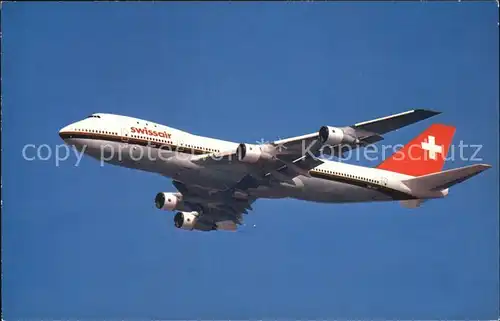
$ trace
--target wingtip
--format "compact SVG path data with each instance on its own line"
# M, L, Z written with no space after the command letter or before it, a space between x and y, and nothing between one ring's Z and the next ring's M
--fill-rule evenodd
M417 112L424 113L429 115L429 117L432 116L437 115L442 113L441 111L437 111L428 109L416 109L413 111Z
M489 169L492 168L492 165L488 164L473 164L475 165L470 165L470 167L475 169L476 173L480 173Z

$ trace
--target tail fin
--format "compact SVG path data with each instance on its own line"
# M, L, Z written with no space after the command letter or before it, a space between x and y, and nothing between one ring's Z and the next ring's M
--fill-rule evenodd
M445 159L452 141L455 131L455 127L441 124L433 124L401 149L396 152L376 167L385 170L413 176L420 176L440 172L444 165Z

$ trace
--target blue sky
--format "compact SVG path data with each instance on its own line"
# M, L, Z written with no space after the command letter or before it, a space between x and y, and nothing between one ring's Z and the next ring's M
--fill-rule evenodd
M2 3L2 139L3 207L2 218L3 318L7 320L32 319L317 319L490 319L498 317L498 100L498 14L495 2L469 3L189 3ZM455 141L483 145L478 157L495 167L452 189L448 199L431 201L418 210L403 209L398 203L331 205L289 200L260 200L246 220L249 226L236 233L192 233L175 229L171 213L155 210L152 200L158 191L174 191L169 178L112 166L101 167L94 159L83 158L78 167L74 156L56 166L55 159L28 161L21 156L25 144L57 146L62 143L57 130L94 112L110 112L148 119L198 134L240 142L271 140L313 132L323 125L346 125L415 108L427 108L442 111L442 115L386 136L387 144L405 143L435 121L457 126ZM472 162L457 160L446 163L445 168L464 166ZM361 165L372 166L377 164L360 160Z

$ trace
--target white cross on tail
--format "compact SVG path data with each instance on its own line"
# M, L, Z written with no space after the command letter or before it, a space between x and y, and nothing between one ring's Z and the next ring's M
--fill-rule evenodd
M437 153L442 154L443 152L443 147L440 145L436 145L435 142L435 137L429 135L426 143L425 141L421 143L421 148L427 151L428 151L430 159L436 160L436 155Z

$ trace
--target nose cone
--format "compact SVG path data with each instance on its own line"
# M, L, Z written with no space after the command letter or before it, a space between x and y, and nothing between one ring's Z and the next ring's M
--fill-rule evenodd
M59 137L60 135L61 139L65 140L69 138L71 138L70 135L70 127L69 125L64 127L59 131Z
M66 145L71 146L75 148L80 152L84 152L86 146L85 141L81 139L82 138L78 136L78 123L73 123L71 124L66 126L59 130L59 135Z

